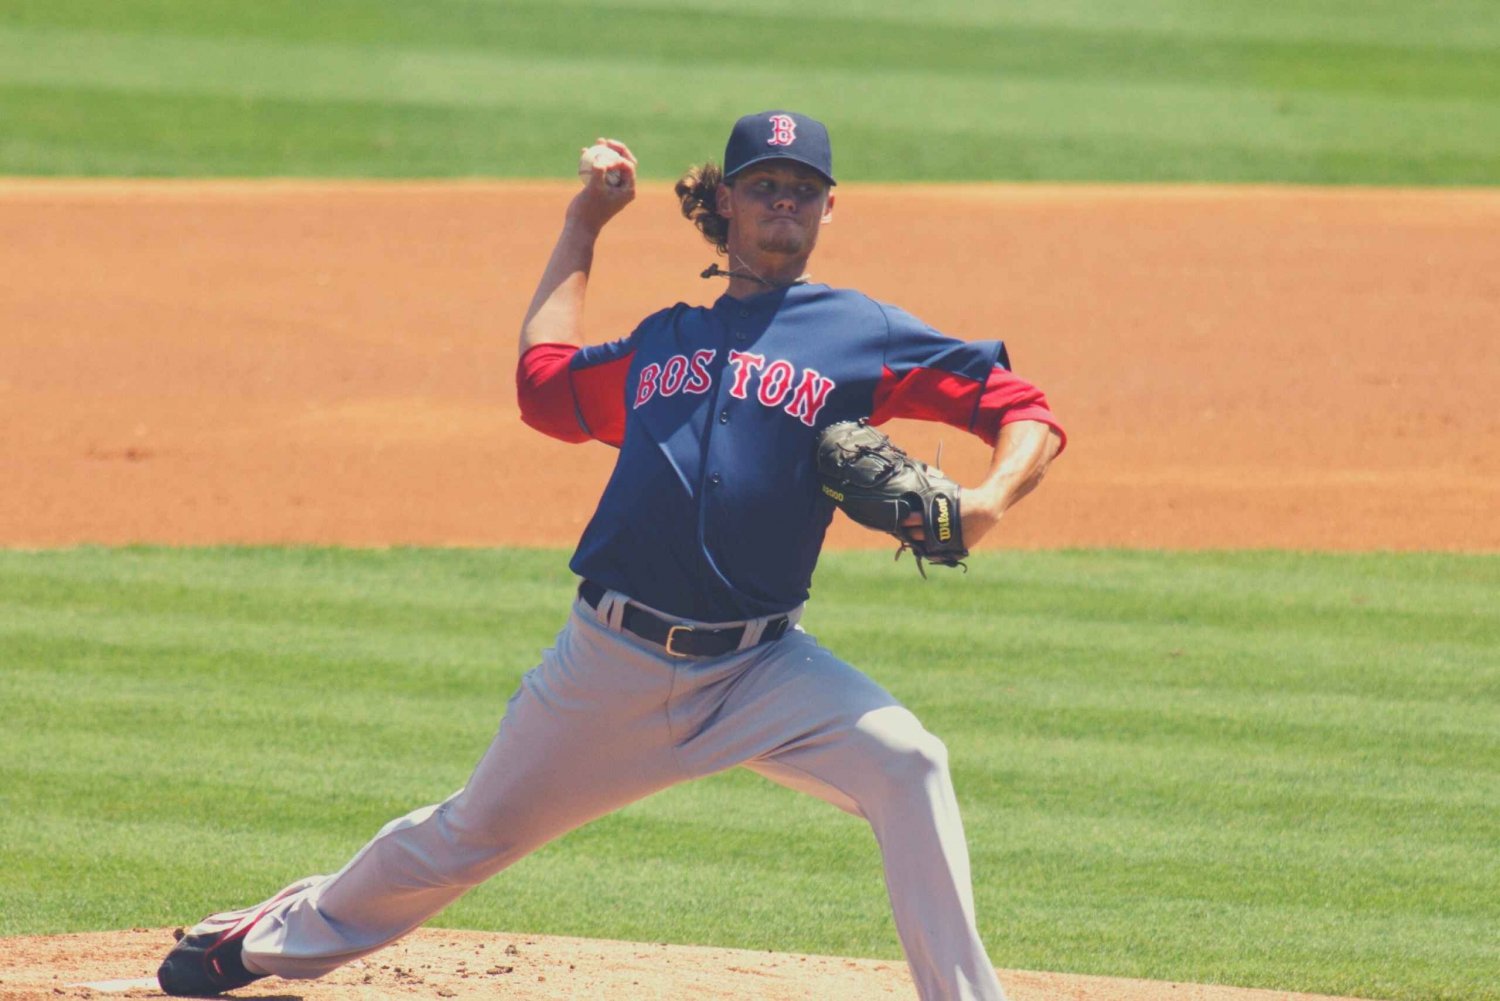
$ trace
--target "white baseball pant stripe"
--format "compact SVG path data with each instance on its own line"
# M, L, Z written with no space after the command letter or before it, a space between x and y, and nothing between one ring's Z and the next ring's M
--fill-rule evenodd
M570 829L674 784L740 765L868 820L879 844L896 926L922 1001L1003 1001L1003 993L976 929L968 855L943 745L883 688L824 649L798 627L770 645L752 646L765 620L752 620L740 651L706 660L676 658L618 628L624 597L610 591L595 610L577 601L565 628L512 697L496 737L463 789L440 804L419 809L386 825L340 872L295 884L266 906L210 917L195 930L218 930L236 919L255 921L243 942L247 968L288 978L313 978L382 947L411 931L473 887Z

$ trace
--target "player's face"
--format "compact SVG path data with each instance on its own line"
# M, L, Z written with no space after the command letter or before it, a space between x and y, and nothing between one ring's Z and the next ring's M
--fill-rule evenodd
M771 160L747 168L736 176L732 185L720 186L718 202L718 213L730 221L730 248L741 253L752 250L765 254L803 256L811 253L822 224L831 220L834 197L825 179L815 171L795 161Z

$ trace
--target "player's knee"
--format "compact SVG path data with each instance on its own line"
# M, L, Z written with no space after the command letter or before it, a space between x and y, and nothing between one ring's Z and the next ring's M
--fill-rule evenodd
M924 730L921 735L900 749L897 768L898 774L914 782L925 782L935 776L947 775L948 767L948 754L946 746L940 739Z
M897 786L921 786L936 776L946 775L948 767L948 752L943 742L924 728L908 711L900 710L884 718L876 732L879 748L877 755L881 772L888 782Z

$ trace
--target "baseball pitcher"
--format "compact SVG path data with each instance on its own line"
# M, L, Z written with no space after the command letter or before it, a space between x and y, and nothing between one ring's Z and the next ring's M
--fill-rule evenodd
M267 975L311 979L393 942L475 886L566 831L669 786L740 765L861 817L873 826L896 925L921 999L998 1001L1004 995L976 927L968 854L943 744L885 689L822 645L798 624L834 507L887 532L935 563L956 564L1039 481L1065 439L1040 390L1012 373L1003 344L946 337L897 307L809 280L806 266L835 203L831 144L822 123L791 111L766 111L734 123L722 162L692 168L676 185L684 214L723 258L703 273L728 285L711 307L675 305L652 314L622 339L585 347L582 315L596 240L636 192L636 161L625 144L607 139L585 154L577 193L522 325L517 383L522 420L544 434L569 442L597 440L618 449L618 462L569 564L580 582L565 625L511 699L497 735L461 791L388 824L337 873L302 880L255 907L213 915L191 929L166 956L158 980L169 995L213 995ZM984 481L963 488L897 449L875 426L896 416L946 422L995 446Z

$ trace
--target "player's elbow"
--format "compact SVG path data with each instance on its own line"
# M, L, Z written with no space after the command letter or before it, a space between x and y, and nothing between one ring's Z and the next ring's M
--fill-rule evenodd
M580 443L590 440L590 435L576 427L576 422L570 426L553 420L545 414L530 413L523 407L521 411L521 419L524 424L550 437L570 443Z
M567 349L559 345L540 345L523 353L516 370L516 397L523 423L549 436L571 442L586 442L591 437L579 421L567 366L576 349Z

